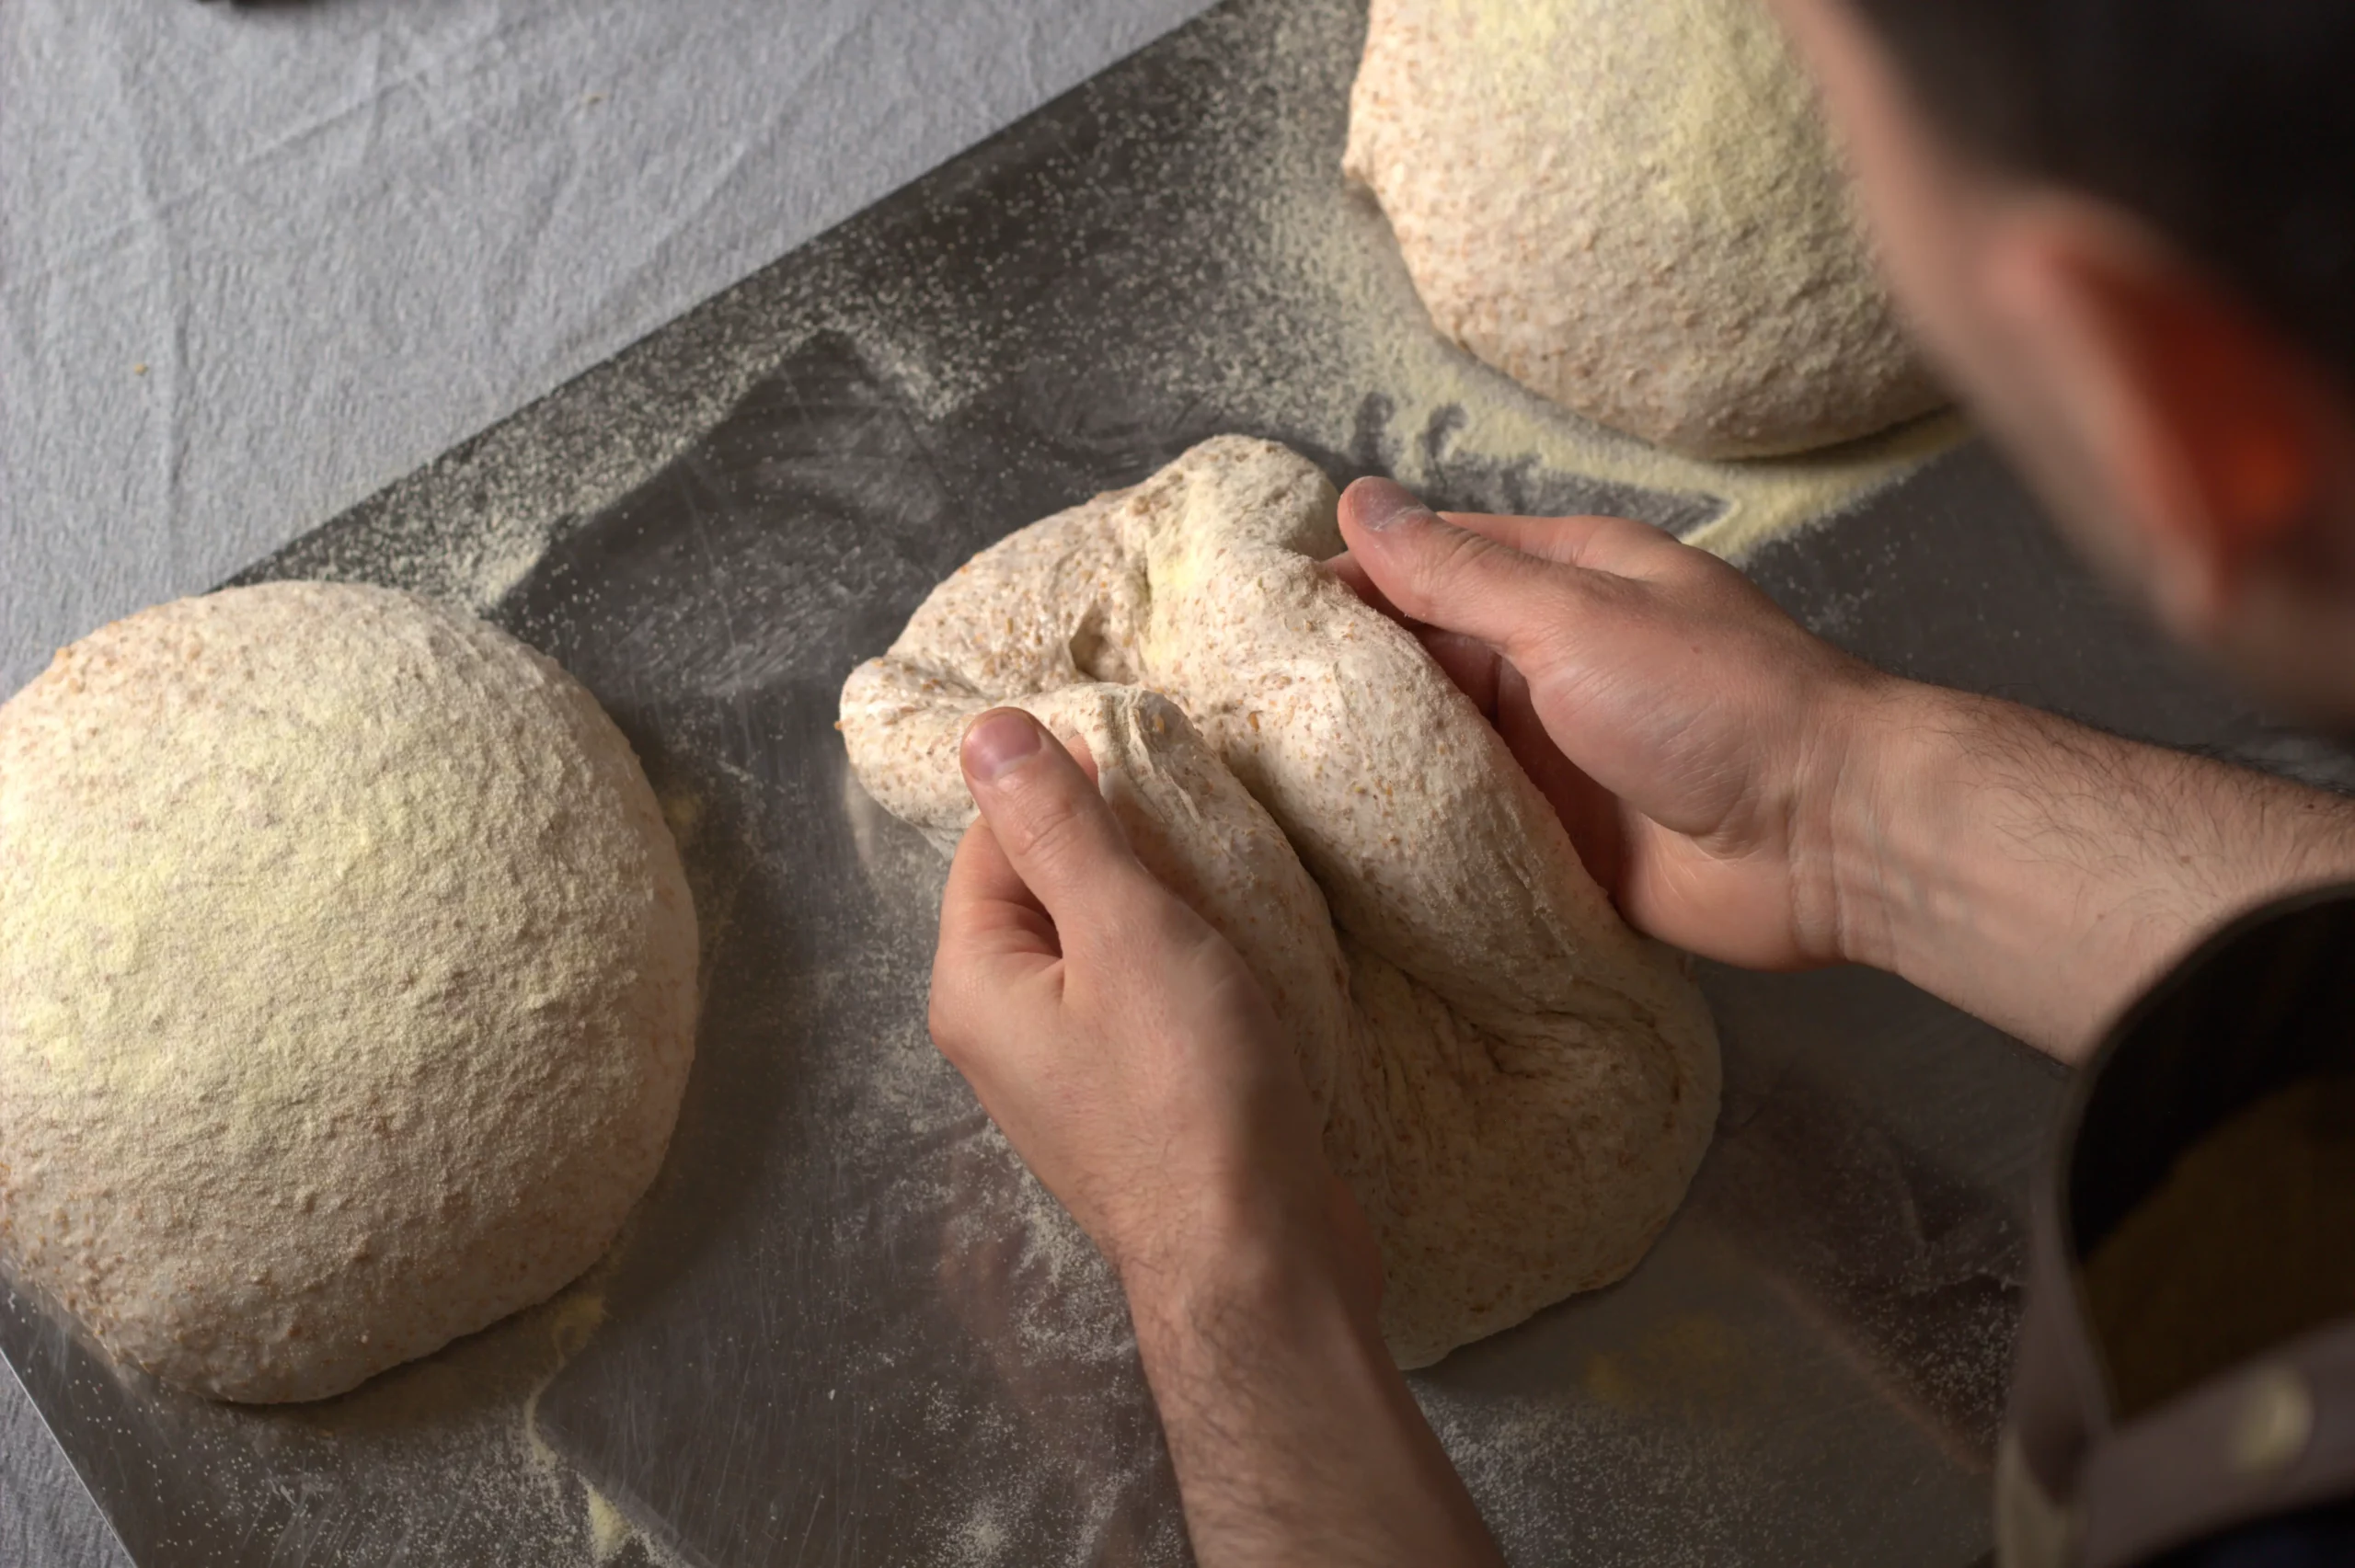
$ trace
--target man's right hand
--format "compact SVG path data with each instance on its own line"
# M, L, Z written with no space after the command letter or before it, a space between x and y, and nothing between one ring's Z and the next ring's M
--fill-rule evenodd
M1540 518L1435 514L1389 480L1364 479L1349 487L1339 515L1351 553L1334 565L1365 598L1405 621L1494 724L1569 829L1584 862L1632 924L1691 951L1751 967L1798 968L1843 958L1835 820L1872 761L1858 740L1901 685L1807 633L1732 567L1641 522L1605 517Z
M1730 567L1640 523L1612 518L1535 519L1431 513L1392 482L1365 478L1341 498L1341 527L1351 552L1334 566L1369 601L1404 620L1486 714L1562 818L1589 868L1634 926L1701 955L1759 968L1855 961L1887 968L2068 1060L2079 1056L2116 1011L2189 943L2241 909L2297 886L2355 877L2355 805L2286 781L2106 735L2032 709L1885 676L1807 633Z

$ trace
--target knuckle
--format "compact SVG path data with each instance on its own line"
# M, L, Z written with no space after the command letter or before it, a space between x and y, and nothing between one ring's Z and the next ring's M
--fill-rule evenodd
M1108 810L1092 784L1077 776L1070 780L1041 781L1025 789L1017 806L1013 841L1006 846L1014 859L1048 878L1068 884L1080 877L1097 878L1109 870L1106 863L1117 835L1106 832Z
M926 1030L941 1053L960 1069L985 1052L992 1013L989 997L982 993L983 983L978 975L944 959L936 960L927 1000Z
M936 979L930 994L926 1021L928 1033L937 1047L954 1062L961 1055L964 1043L964 1022L959 1009L952 998L949 986Z
M1078 937L1098 959L1117 959L1127 963L1142 960L1157 946L1162 922L1151 887L1110 887L1098 915Z
M1591 658L1598 635L1607 626L1620 626L1644 595L1640 585L1630 579L1584 568L1561 567L1548 563L1528 585L1527 613L1519 619L1507 643L1506 654L1524 676L1534 679L1557 668L1577 668Z
M1116 892L1098 928L1098 957L1114 959L1132 980L1166 980L1195 960L1203 937L1218 940L1192 909L1149 877L1142 876Z
M1425 547L1413 553L1407 565L1410 591L1426 603L1441 601L1481 570L1492 547L1490 542L1471 532L1444 524L1426 530Z
M1020 858L1056 864L1079 853L1085 840L1084 804L1074 792L1060 786L1059 781L1027 781L1013 801L1011 850Z
M1116 876L1100 880L1093 889L1086 919L1073 922L1064 934L1064 949L1098 979L1116 977L1125 982L1147 979L1155 951L1156 901L1162 890L1146 876L1132 880Z

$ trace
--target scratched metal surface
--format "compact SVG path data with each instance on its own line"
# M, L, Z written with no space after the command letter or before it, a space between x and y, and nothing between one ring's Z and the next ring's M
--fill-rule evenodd
M254 568L406 585L479 607L566 663L616 715L675 810L706 930L706 1011L695 1072L668 1169L608 1267L569 1296L321 1406L257 1413L189 1400L113 1368L33 1299L0 1288L0 1345L140 1563L639 1562L649 1548L592 1529L587 1485L666 1551L707 1564L1169 1562L1185 1556L1171 1481L1109 1277L924 1041L921 1003L940 865L850 785L831 720L842 675L885 643L929 586L989 539L1235 428L1290 440L1342 480L1419 450L1436 498L1465 507L1626 510L1682 531L1711 515L1708 497L1637 493L1456 441L1521 395L1478 374L1419 431L1392 428L1420 393L1380 377L1286 400L1285 366L1384 361L1307 351L1338 336L1377 342L1427 330L1407 308L1308 310L1247 236L1269 188L1327 189L1362 15L1353 0L1241 0L1142 54ZM1860 971L1761 978L1708 968L1729 1070L1720 1135L1679 1219L1633 1278L1452 1356L1414 1386L1516 1562L1968 1564L1986 1553L1987 1471L2017 1296L2022 1193L2061 1082L2040 1058L1893 980ZM2344 782L2338 755L2260 723L2178 664L2088 584L1988 455L1965 447L1827 527L1762 550L1753 575L1809 624L1893 669L2071 711L2117 728ZM1336 206L1329 221L1385 268L1378 217Z

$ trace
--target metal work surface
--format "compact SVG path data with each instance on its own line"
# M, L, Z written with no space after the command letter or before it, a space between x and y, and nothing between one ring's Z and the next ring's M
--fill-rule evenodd
M704 923L706 1008L695 1075L666 1172L610 1263L556 1301L323 1405L264 1412L209 1405L113 1368L29 1299L0 1290L0 1345L143 1564L683 1560L711 1564L1166 1562L1185 1557L1176 1497L1117 1294L1101 1263L1017 1162L924 1036L924 989L942 864L851 784L832 721L842 676L886 643L930 586L989 540L1231 429L1288 440L1342 479L1396 470L1457 507L1626 510L1689 532L1723 514L1706 482L1651 490L1555 460L1594 441L1500 381L1431 347L1377 215L1337 188L1344 97L1363 19L1350 0L1246 0L1181 31L255 568L408 585L482 610L560 660L592 689L638 746L683 842ZM1516 1562L1970 1564L1987 1551L1988 1470L2017 1299L2024 1187L2062 1082L2044 1059L1894 980L1858 970L1767 978L1706 968L1728 1064L1719 1137L1677 1221L1634 1277L1451 1356L1413 1386ZM1830 637L1902 671L2054 706L2127 731L2335 777L2333 754L2257 723L2107 606L1983 450L1961 447L1815 530L1763 544L1747 564L1770 592Z

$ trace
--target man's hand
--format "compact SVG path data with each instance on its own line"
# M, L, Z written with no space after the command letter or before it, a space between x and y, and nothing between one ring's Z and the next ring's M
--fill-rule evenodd
M1370 1246L1361 1219L1324 1162L1318 1127L1293 1055L1254 978L1232 947L1138 863L1085 767L1028 715L1009 708L984 715L967 732L961 758L982 817L959 844L945 895L931 1004L932 1036L1014 1145L1133 1288L1151 1292L1202 1260L1255 1249L1329 1248L1339 1215L1357 1227L1350 1242ZM1353 1274L1371 1313L1379 1276L1360 1255Z
M2293 887L2355 876L2355 808L2343 799L2267 776L2105 735L2034 710L1883 676L1806 633L1728 565L1624 519L1437 516L1396 485L1369 478L1342 497L1340 575L1412 629L1491 720L1565 821L1589 866L1632 924L1702 955L1763 968L1851 961L1885 967L2069 1060L2080 1056L2116 1011L2187 944L2242 908Z
M1352 552L1335 566L1372 602L1404 620L1489 719L1562 818L1589 868L1633 925L1696 953L1752 967L1788 968L1834 962L1845 956L1834 872L1837 816L1870 755L1857 741L1899 684L1809 635L1729 566L1639 522L1603 516L1548 519L1432 513L1390 481L1361 480L1344 495L1340 520Z
M1120 1274L1176 1466L1196 1555L1209 1568L1254 1563L1494 1564L1495 1547L1384 1346L1376 1322L1381 1266L1361 1214L1324 1160L1318 1126L1291 1048L1256 981L1235 950L1137 862L1085 766L1023 712L1000 708L980 716L966 734L961 759L982 817L959 844L944 901L930 1013L934 1037L1028 1163L1096 1241Z

